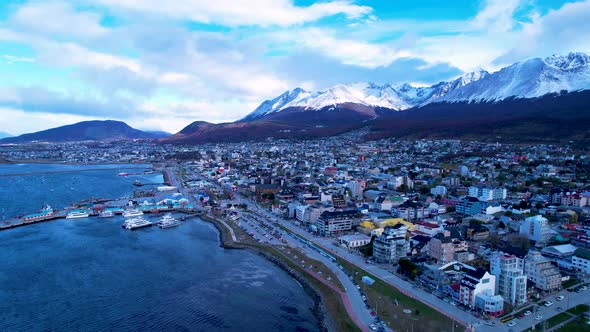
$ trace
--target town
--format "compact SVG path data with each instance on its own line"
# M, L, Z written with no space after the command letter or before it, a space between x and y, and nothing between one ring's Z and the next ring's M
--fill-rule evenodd
M262 245L280 246L287 242L299 243L329 269L347 290L351 302L364 302L360 305L351 304L359 317L372 330L394 328L391 324L397 303L371 284L378 280L439 311L456 322L477 331L542 329L551 330L567 326L586 325L588 306L586 295L590 270L590 160L587 153L567 145L527 145L449 140L425 140L409 141L389 139L368 142L360 139L365 133L353 132L319 140L268 140L261 142L208 144L193 146L164 145L142 140L107 143L38 143L0 146L0 158L17 162L124 163L151 163L160 165L178 176L177 188L203 210L220 219L235 233L244 234ZM416 308L409 315L419 316Z

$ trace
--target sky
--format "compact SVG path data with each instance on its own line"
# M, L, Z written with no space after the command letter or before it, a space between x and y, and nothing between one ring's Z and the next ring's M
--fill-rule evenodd
M450 79L481 68L492 71L525 59L579 51L590 53L590 1L532 0L372 0L215 0L162 1L158 0L1 0L0 5L0 131L16 135L92 119L112 119L124 121L137 129L176 132L194 121L227 122L242 118L264 101L296 87L313 90L325 89L336 84L362 81L427 85Z

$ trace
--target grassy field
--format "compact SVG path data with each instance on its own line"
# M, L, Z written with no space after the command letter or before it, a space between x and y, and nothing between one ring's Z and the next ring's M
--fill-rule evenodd
M576 315L584 313L587 313L589 308L588 309L588 305L584 304L580 304L575 307L568 310L566 311L575 315Z
M573 317L573 316L567 313L563 312L552 317L547 320L547 328L550 328L555 326Z
M556 332L590 332L590 324L587 324L587 319L583 317L580 317L575 320L563 326L556 330Z
M562 288L564 289L569 288L579 283L580 281L578 279L571 277L570 278L570 279L563 282L562 283Z
M392 286L378 279L369 273L343 260L337 261L353 276L355 280L362 288L370 306L376 310L379 317L386 322L388 322L390 327L396 331L417 331L431 332L453 331L452 325L454 322L449 318L423 303L413 299L403 294ZM365 285L360 281L363 276L368 276L374 279L375 283L371 286ZM455 330L459 331L462 327L456 322ZM404 309L410 310L410 313L405 313Z

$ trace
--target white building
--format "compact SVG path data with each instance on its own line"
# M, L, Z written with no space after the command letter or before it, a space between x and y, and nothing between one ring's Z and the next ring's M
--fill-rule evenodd
M444 186L438 185L430 190L431 194L436 196L439 195L441 196L439 197L445 197L447 194L447 188Z
M361 199L363 198L363 194L365 187L366 186L365 181L359 180L353 180L349 182L348 183L348 188L350 188L352 193L352 197L355 199Z
M478 198L481 201L502 200L506 199L507 195L507 190L504 188L494 188L475 186L470 186L469 189L469 196Z
M476 305L476 296L480 294L484 294L488 292L493 295L495 292L496 277L490 274L484 269L480 268L476 270L469 270L462 279L460 283L460 302L467 307L474 309Z
M355 234L353 235L345 235L338 238L340 244L345 247L349 249L351 249L359 247L366 245L370 243L371 239L370 237L362 234Z
M490 262L490 268L491 272L496 278L496 292L503 297L505 302L509 303L515 306L524 305L526 302L526 292L527 278L523 270L523 264L522 260L515 256L497 252L492 255Z
M552 261L546 258L538 251L534 250L530 250L524 261L524 272L529 280L533 282L537 288L546 291L554 291L559 289L561 285L561 275L558 267L553 264Z
M575 270L586 273L586 274L590 274L590 250L582 248L578 248L574 253L572 257L572 265Z
M406 240L407 226L402 223L399 223L393 226L387 226L381 235L376 238L373 243L373 256L375 260L380 263L397 263L401 257L406 257L410 249L410 241Z
M554 234L549 225L548 220L540 215L536 215L538 216L529 217L524 220L520 226L520 234L526 235L529 240L531 240L542 243L547 243L550 241Z

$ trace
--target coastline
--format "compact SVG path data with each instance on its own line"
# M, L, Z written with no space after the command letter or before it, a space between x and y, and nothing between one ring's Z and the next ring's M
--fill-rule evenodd
M302 273L293 267L272 248L260 247L255 247L245 244L238 244L232 241L225 226L224 226L216 219L212 217L200 214L199 218L213 225L217 230L219 234L220 246L225 249L241 249L250 251L263 257L286 272L301 285L304 290L311 296L314 301L313 313L318 320L320 331L325 332L334 332L339 331L336 322L335 318L326 305L326 298L327 294L323 294L319 288L314 285L313 278Z

